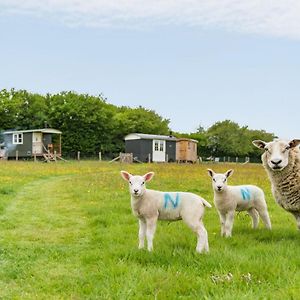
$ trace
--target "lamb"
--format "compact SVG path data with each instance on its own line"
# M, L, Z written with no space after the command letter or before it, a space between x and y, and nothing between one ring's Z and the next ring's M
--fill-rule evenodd
M264 223L267 229L271 229L271 224L263 191L259 187L252 185L231 186L227 185L227 179L233 174L233 170L229 170L223 174L221 173L215 173L212 169L208 169L208 173L212 180L212 184L214 192L214 202L219 214L221 225L221 236L231 237L235 211L247 211L252 218L252 226L255 230L258 226L260 216Z
M121 171L121 175L124 180L128 181L131 198L131 206L133 214L139 219L139 249L144 248L145 235L147 238L147 245L148 251L153 251L153 240L156 228L157 220L166 220L173 221L182 219L197 235L197 242L196 251L200 253L209 251L208 238L207 232L202 221L204 213L204 207L212 207L206 200L195 194L186 192L165 192L147 189L146 188L145 183L151 180L155 173L150 172L142 176L134 176L125 171Z
M272 192L276 202L285 210L293 214L296 220L299 231L300 229L300 151L299 149L300 139L294 139L288 142L283 140L276 139L271 142L267 142L260 140L254 140L252 143L257 147L266 151L262 155L262 162L271 182Z

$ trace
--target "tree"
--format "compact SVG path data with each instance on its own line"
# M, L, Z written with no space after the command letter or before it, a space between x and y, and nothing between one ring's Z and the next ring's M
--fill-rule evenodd
M81 152L87 155L92 155L99 151L107 152L112 151L112 138L111 133L113 130L113 116L116 109L112 105L108 104L101 98L87 95L79 95L73 92L65 92L51 96L48 94L49 109L49 122L51 127L60 129L63 133L63 152L69 155L73 154L78 151L83 151Z
M114 117L114 124L115 128L114 133L114 139L116 147L119 151L124 151L124 144L123 140L126 135L132 133L140 133L155 134L168 135L170 131L169 126L169 120L165 119L158 115L155 111L144 108L140 106L138 108L120 107Z

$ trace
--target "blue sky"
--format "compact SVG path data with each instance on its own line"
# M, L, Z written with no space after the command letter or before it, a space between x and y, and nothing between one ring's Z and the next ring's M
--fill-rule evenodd
M223 0L199 1L163 0L159 2L152 0L147 1L63 0L25 0L21 2L14 0L0 0L0 88L24 89L45 94L69 90L96 95L103 94L109 103L134 107L141 105L155 111L171 121L170 125L173 131L188 132L195 131L199 124L207 128L217 121L229 119L252 129L264 129L284 138L300 138L299 114L300 107L300 5L295 0L279 1L252 1L251 5L233 0Z

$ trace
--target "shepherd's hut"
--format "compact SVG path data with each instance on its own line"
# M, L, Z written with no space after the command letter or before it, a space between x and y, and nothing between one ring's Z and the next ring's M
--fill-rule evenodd
M17 157L21 158L42 157L48 160L55 154L59 157L61 156L61 136L62 132L58 130L49 128L42 129L22 130L3 131L4 140L2 154L7 158L13 158Z
M195 163L197 160L197 145L198 141L196 140L185 138L178 138L176 142L176 161L179 162L188 162Z
M124 137L125 143L125 153L133 153L133 157L137 160L143 162L175 162L176 158L176 141L177 139L173 136L157 135L137 133L131 133Z

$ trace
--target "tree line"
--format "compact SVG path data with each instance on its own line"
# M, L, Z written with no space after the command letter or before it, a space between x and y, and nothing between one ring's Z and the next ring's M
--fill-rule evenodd
M125 106L118 107L109 103L102 95L94 96L86 94L80 94L71 91L44 95L29 92L25 90L3 89L0 93L0 130L14 129L18 130L35 129L49 127L63 131L62 140L63 138L62 149L63 155L73 157L78 150L85 155L91 156L101 151L104 155L111 156L124 150L124 136L130 133L136 132L152 134L169 135L171 131L169 126L170 120L158 115L155 111L141 107L133 108ZM198 141L198 151L200 156L258 156L259 152L250 144L253 139L273 140L274 134L261 130L250 130L246 126L242 127L229 120L216 123L206 130L200 126L196 132L187 134L176 132L172 134L178 137L188 137Z

